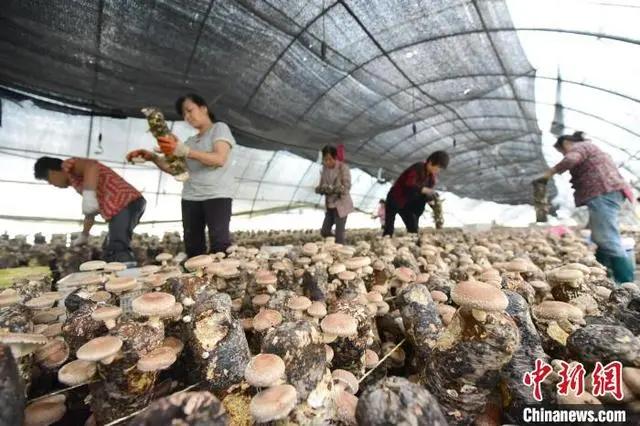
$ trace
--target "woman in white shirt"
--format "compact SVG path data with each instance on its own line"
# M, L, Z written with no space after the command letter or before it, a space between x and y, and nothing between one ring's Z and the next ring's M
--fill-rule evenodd
M236 142L227 124L222 122L216 122L215 117L209 109L204 98L196 94L188 94L176 100L176 110L186 122L197 130L197 134L182 142L176 136L157 138L162 151L166 154L185 158L189 179L184 183L182 193L182 217L185 248L188 258L207 253L205 234L205 227L208 228L210 246L208 253L224 252L231 244L229 227L232 209L232 199L235 181L231 168L233 161L233 153ZM167 160L147 150L138 149L129 153L126 158L140 157L152 162L161 170L171 174Z

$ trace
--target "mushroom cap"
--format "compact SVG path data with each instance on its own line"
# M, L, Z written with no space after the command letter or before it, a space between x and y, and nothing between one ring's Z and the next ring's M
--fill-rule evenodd
M200 255L190 258L185 261L184 265L186 269L190 271L194 271L200 268L204 268L213 262L213 258L209 255Z
M37 310L50 308L55 304L57 300L55 297L47 296L41 296L30 299L23 304L31 309L35 309Z
M302 246L302 251L305 256L312 256L318 253L319 249L317 244L313 243L307 243Z
M366 297L368 302L375 303L383 302L383 295L376 291L372 291L367 292Z
M523 259L515 259L509 262L505 262L503 265L504 269L509 272L522 273L527 272L530 267L527 261Z
M115 319L119 317L123 313L120 307L112 305L104 305L99 307L91 313L92 320L101 321L105 321Z
M88 271L96 271L101 270L105 267L106 263L106 262L98 260L93 260L95 261L89 261L85 262L80 265L79 270L83 272Z
M137 281L135 277L129 276L122 277L114 277L109 279L105 285L105 289L110 292L114 293L118 293L125 292L133 290L137 288Z
M312 316L317 318L321 318L327 315L327 311L326 307L324 303L319 301L314 301L307 309L308 314Z
M175 301L175 297L170 294L162 292L151 292L142 295L133 300L131 306L133 311L141 315L150 316L158 316L168 311L174 307Z
M325 252L321 252L312 256L312 261L316 263L325 262L326 262L330 259L330 255L329 254Z
M365 352L365 367L370 369L371 368L375 367L378 363L379 361L379 357L377 353L370 349L366 349Z
M103 279L99 274L95 273L91 273L79 279L78 284L77 282L76 286L85 286L100 285L103 283Z
M325 349L325 352L326 362L329 363L333 360L334 354L333 348L330 346L326 344L324 345Z
M405 267L400 267L394 270L394 276L401 281L406 283L410 282L415 281L416 275L414 271L409 268Z
M70 354L70 349L66 342L61 338L56 338L51 340L44 345L38 348L35 353L35 361L46 368L55 368L61 366L68 358Z
M331 265L328 269L329 274L333 275L337 275L341 273L342 272L346 271L346 266L342 263L334 263L336 264Z
M345 270L339 273L338 274L338 278L343 281L350 281L354 280L357 276L357 275L354 271Z
M9 306L15 304L21 303L23 299L14 289L6 289L0 293L0 307L4 307Z
M439 290L434 290L430 292L430 294L433 300L437 302L442 302L444 303L448 301L448 296L443 292Z
M96 362L116 354L121 348L123 343L121 339L115 336L102 336L93 339L81 346L76 353L76 357L81 360Z
M508 305L508 299L504 293L499 289L489 284L475 281L464 281L455 286L451 291L451 299L459 306L484 311L504 311Z
M583 275L587 275L591 273L591 268L583 264L574 262L575 263L570 263L563 266L562 269L570 269L577 270L583 273Z
M63 324L61 323L55 323L47 326L42 332L43 335L48 338L52 338L54 337L62 334L62 328Z
M174 337L170 336L169 337L165 337L165 338L162 343L161 346L170 348L175 352L176 356L181 353L184 348L184 343L180 340Z
M373 269L376 271L383 271L385 268L385 263L381 260L380 259L376 259L372 264Z
M312 304L311 300L304 296L294 296L289 299L287 303L287 307L293 310L300 311L308 309Z
M270 271L262 270L255 273L255 279L257 284L263 286L272 285L276 285L277 283L277 275Z
M0 331L0 343L7 344L24 344L43 345L47 343L47 339L44 335L40 334L30 333L9 333Z
M262 353L253 357L246 366L244 376L248 383L255 387L269 387L275 385L285 374L285 364L281 357L274 354Z
M430 278L430 274L426 273L421 273L416 276L416 283L422 284L426 284L429 280Z
M326 333L332 334L341 337L345 337L357 334L357 329L358 323L353 317L341 312L336 312L328 315L324 317L320 324L323 331Z
M257 331L263 331L275 326L282 322L282 315L277 310L264 309L256 315L253 319L253 328Z
M237 276L240 274L240 270L234 267L224 266L217 272L218 276L224 279L232 278Z
M42 426L54 424L62 418L66 412L66 405L62 402L55 402L46 400L44 401L37 401L27 406L24 412L24 421L23 426Z
M98 303L105 302L109 301L110 300L112 296L108 291L100 290L96 292L92 294L91 293L90 300L91 300Z
M371 260L369 257L363 256L361 257L355 257L345 260L344 263L345 267L350 270L355 270L360 269L371 264Z
M271 296L268 294L258 294L252 298L252 304L256 306L265 306L269 301Z
M145 354L140 357L137 364L137 370L144 372L148 372L162 370L169 368L177 359L175 349L167 346L160 346Z
M359 388L359 384L357 379L351 372L341 369L337 369L332 371L332 377L334 382L340 383L344 385L346 391L352 394L356 394Z
M553 281L560 282L574 283L582 279L584 274L580 270L574 269L569 269L562 268L554 270L550 273L550 277Z
M103 267L104 272L118 272L123 271L127 269L127 267L124 263L118 262L109 262Z
M544 301L538 305L533 306L532 310L537 318L549 320L558 320L562 319L579 320L583 319L583 312L575 306L561 301Z
M169 253L159 253L155 258L156 261L161 262L165 261L169 261L174 258L172 257L174 256Z
M490 252L489 248L486 247L481 245L477 245L470 248L472 253L476 253L482 255L486 255L490 254Z
M140 268L140 273L144 275L149 275L154 274L160 271L161 270L160 266L156 265L145 265Z
M58 379L60 382L69 386L73 386L90 380L95 374L97 370L96 362L87 361L78 359L66 364L58 371Z
M304 256L299 258L295 261L300 265L305 266L310 265L312 261L311 258Z
M264 423L285 418L295 407L297 402L297 393L296 388L288 384L281 384L270 388L260 392L253 397L250 403L250 411L252 415L257 423Z

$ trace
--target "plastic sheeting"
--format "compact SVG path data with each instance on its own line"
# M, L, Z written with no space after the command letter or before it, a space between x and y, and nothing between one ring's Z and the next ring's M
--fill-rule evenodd
M536 71L535 84L536 113L541 127L544 131L542 139L543 152L548 163L552 166L563 157L552 148L555 138L548 132L553 118L558 72L562 79L562 101L565 131L583 130L598 146L612 156L626 180L640 190L640 108L640 88L637 83L640 67L638 52L640 48L640 31L636 23L640 20L640 4L634 0L540 0L533 2L522 0L508 0L507 4L524 50ZM575 208L568 173L555 178L559 193L554 202L569 215ZM622 220L627 223L638 223L632 207ZM587 213L578 211L574 215L578 222L585 223Z
M449 172L441 177L443 185L458 195L514 204L531 202L530 180L545 168L535 108L533 69L521 47L505 1L411 0L309 0L305 1L205 0L62 0L58 2L5 0L0 9L0 82L7 86L85 106L98 113L140 116L139 108L153 104L175 118L172 101L182 92L194 90L215 101L215 113L231 126L243 146L272 150L284 149L312 160L324 143L342 141L351 164L374 175L381 166L386 177L392 179L406 167L437 149L447 149L453 158ZM263 202L247 193L255 209ZM282 198L294 198L288 191ZM282 154L272 161L282 161Z
M79 197L72 188L62 190L33 179L33 166L35 159L43 155L65 158L72 156L89 157L100 161L111 167L145 195L148 205L144 218L146 222L180 220L180 197L182 184L169 175L162 173L153 165L132 165L125 162L125 153L136 148L154 149L155 140L147 131L147 124L145 119L116 119L104 117L74 116L38 108L29 101L19 103L3 100L2 105L3 124L0 128L0 189L4 198L0 212L2 217L37 217L53 219L77 219L80 214ZM235 189L233 211L235 215L252 216L304 207L323 206L323 200L314 190L319 181L321 165L284 151L268 151L238 146L234 157ZM359 169L352 168L352 197L357 208L367 212L373 211L379 199L385 197L389 187ZM175 134L183 140L195 132L182 122L170 123Z

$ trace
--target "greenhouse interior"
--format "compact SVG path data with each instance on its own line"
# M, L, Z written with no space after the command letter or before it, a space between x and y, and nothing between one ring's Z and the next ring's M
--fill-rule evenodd
M0 425L425 425L640 424L640 281L635 270L640 254L640 87L634 89L640 70L640 1L624 0L4 0L0 12L0 192Z

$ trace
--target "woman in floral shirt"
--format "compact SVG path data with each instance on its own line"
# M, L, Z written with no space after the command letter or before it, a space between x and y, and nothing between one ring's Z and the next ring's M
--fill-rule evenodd
M564 155L564 159L544 174L544 179L549 179L555 174L561 174L568 170L570 171L576 207L587 205L589 212L589 225L591 232L591 239L597 244L596 259L603 265L611 268L613 272L613 277L617 283L634 282L634 266L628 258L622 244L618 223L618 216L620 208L625 199L632 200L632 193L630 188L622 177L610 156L602 151L593 143L585 139L583 132L577 132L572 135L561 136L553 146Z

